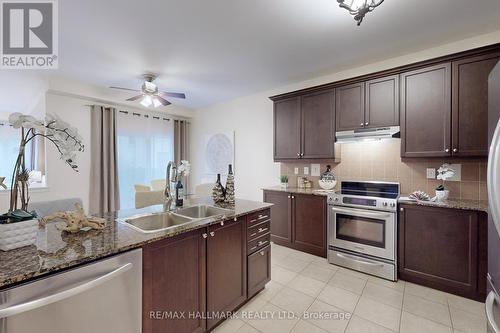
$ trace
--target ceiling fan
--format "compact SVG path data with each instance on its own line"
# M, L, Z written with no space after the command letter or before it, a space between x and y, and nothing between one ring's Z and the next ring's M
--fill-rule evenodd
M150 107L152 104L155 108L162 105L165 106L172 104L165 98L171 97L185 99L185 94L181 93L165 92L159 91L158 87L153 81L158 77L153 74L143 74L144 82L141 87L141 90L125 88L121 87L115 87L113 86L109 88L131 91L142 93L135 96L127 99L127 101L135 101L140 99L140 103L145 107Z

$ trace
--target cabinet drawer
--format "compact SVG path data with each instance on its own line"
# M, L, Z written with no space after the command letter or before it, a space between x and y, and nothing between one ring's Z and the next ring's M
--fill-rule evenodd
M266 210L259 211L248 215L248 227L252 226L253 225L270 219L270 209L266 209Z
M250 241L263 235L270 232L270 221L268 220L258 224L254 224L254 225L248 228L247 237L249 241Z
M260 251L256 252L248 257L248 297L251 297L264 288L266 283L270 281L271 277L271 246L267 245L262 249Z
M270 233L267 233L267 234L248 242L248 254L251 254L261 249L270 244Z

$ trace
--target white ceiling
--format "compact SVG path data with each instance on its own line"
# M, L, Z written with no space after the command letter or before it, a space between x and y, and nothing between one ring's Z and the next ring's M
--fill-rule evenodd
M387 0L373 12L368 14L361 26L357 27L346 11L338 7L337 0L69 0L59 1L60 58L59 69L55 74L103 87L113 85L135 88L139 86L141 73L148 71L160 74L159 85L161 89L187 93L186 101L171 100L177 104L195 108L307 79L339 70L404 54L500 29L500 0ZM125 98L132 95L120 92Z

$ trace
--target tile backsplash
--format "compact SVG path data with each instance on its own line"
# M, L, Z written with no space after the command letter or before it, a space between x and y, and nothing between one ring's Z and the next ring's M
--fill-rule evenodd
M399 182L401 186L401 194L408 194L416 190L427 192L431 197L435 195L434 191L437 186L443 182L435 179L426 179L426 168L438 168L444 163L461 164L461 181L444 181L445 188L450 190L450 198L459 199L487 200L486 175L487 159L429 158L423 158L401 159L400 154L400 139L395 139L381 141L348 143L342 144L340 163L321 162L321 174L325 171L328 164L332 165L332 170L338 181L337 190L341 180L374 180ZM298 162L281 163L281 174L289 176L290 186L295 187L297 183L297 176L303 176L304 165L310 168L310 163ZM318 183L319 177L313 177L309 175L304 176L311 180L315 188L319 187ZM299 175L294 174L294 167L299 167Z

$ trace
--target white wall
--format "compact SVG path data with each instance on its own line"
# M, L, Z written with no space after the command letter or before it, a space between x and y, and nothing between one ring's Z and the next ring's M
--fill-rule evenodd
M500 31L496 32L475 37L387 60L345 70L287 86L273 89L254 95L240 98L216 105L196 110L193 121L191 158L192 162L192 185L199 183L203 180L203 144L205 135L224 131L235 130L235 142L236 158L235 162L236 178L236 197L254 200L262 200L262 187L279 184L279 164L273 162L273 121L272 116L273 104L267 97L274 95L366 74L466 50L500 42Z

